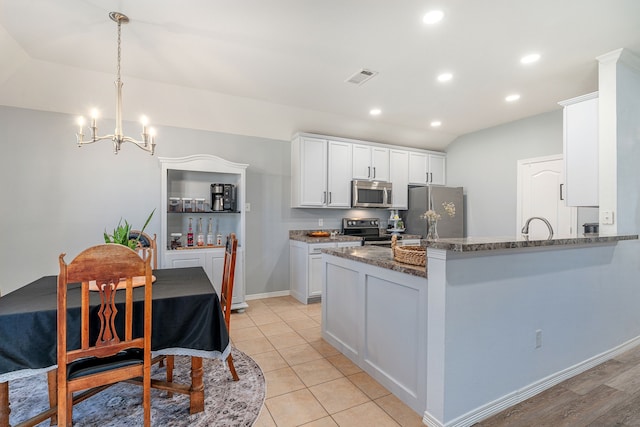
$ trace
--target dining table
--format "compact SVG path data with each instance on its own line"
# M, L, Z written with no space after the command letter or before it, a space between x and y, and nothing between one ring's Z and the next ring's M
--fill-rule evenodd
M215 358L225 361L230 352L229 337L219 299L211 282L202 267L154 269L152 312L152 356L173 355L191 356L191 384L187 385L154 380L158 388L188 394L190 398L190 414L204 411L204 394L202 358ZM57 366L57 275L40 278L0 298L0 427L8 427L10 410L9 393L9 384L11 380L45 372L51 377ZM70 286L68 294L69 329L79 328L80 294L80 284ZM144 296L143 288L134 288L133 299L141 304ZM139 323L142 331L143 312L134 308L134 323ZM69 344L70 349L80 347L79 339L74 338ZM91 302L99 305L98 293L92 293ZM116 302L124 300L123 292L117 292Z

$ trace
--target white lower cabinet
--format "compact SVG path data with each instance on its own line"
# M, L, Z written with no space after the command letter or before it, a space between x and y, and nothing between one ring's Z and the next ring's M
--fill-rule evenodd
M211 249L183 250L171 251L165 252L165 263L167 268L203 267L208 277L211 281L218 295L220 295L221 289L222 276L224 268L224 248L213 248ZM244 279L243 275L244 269L244 252L242 248L238 248L236 255L236 262L232 303L232 310L243 310L249 306L245 301Z
M346 242L307 243L293 240L290 240L290 279L291 295L302 303L306 304L320 300L322 293L321 250L325 248L348 247L359 246L362 244L356 241Z

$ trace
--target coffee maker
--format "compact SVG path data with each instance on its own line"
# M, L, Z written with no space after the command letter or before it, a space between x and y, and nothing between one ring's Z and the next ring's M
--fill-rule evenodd
M223 209L226 211L236 211L236 189L235 185L231 184L224 184L223 197Z
M219 183L211 184L211 207L212 211L224 211L224 188L225 184Z
M232 184L215 183L211 184L212 202L211 201L212 211L234 211L237 209L236 202L236 186Z

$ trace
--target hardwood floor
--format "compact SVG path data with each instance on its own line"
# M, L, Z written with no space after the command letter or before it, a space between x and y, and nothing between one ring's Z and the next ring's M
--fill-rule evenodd
M561 383L482 422L475 424L475 427L497 427L501 426L518 427L540 426L558 427L562 426L579 427L640 426L640 346L618 356L579 375Z

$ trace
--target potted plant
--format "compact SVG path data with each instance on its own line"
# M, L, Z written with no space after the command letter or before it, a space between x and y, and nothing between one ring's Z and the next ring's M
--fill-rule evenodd
M135 250L137 247L141 236L151 219L155 211L155 208L147 218L139 234L135 239L130 238L130 233L132 226L125 219L123 226L121 218L116 228L114 229L112 234L108 234L105 229L104 238L105 243L115 243L123 245Z

